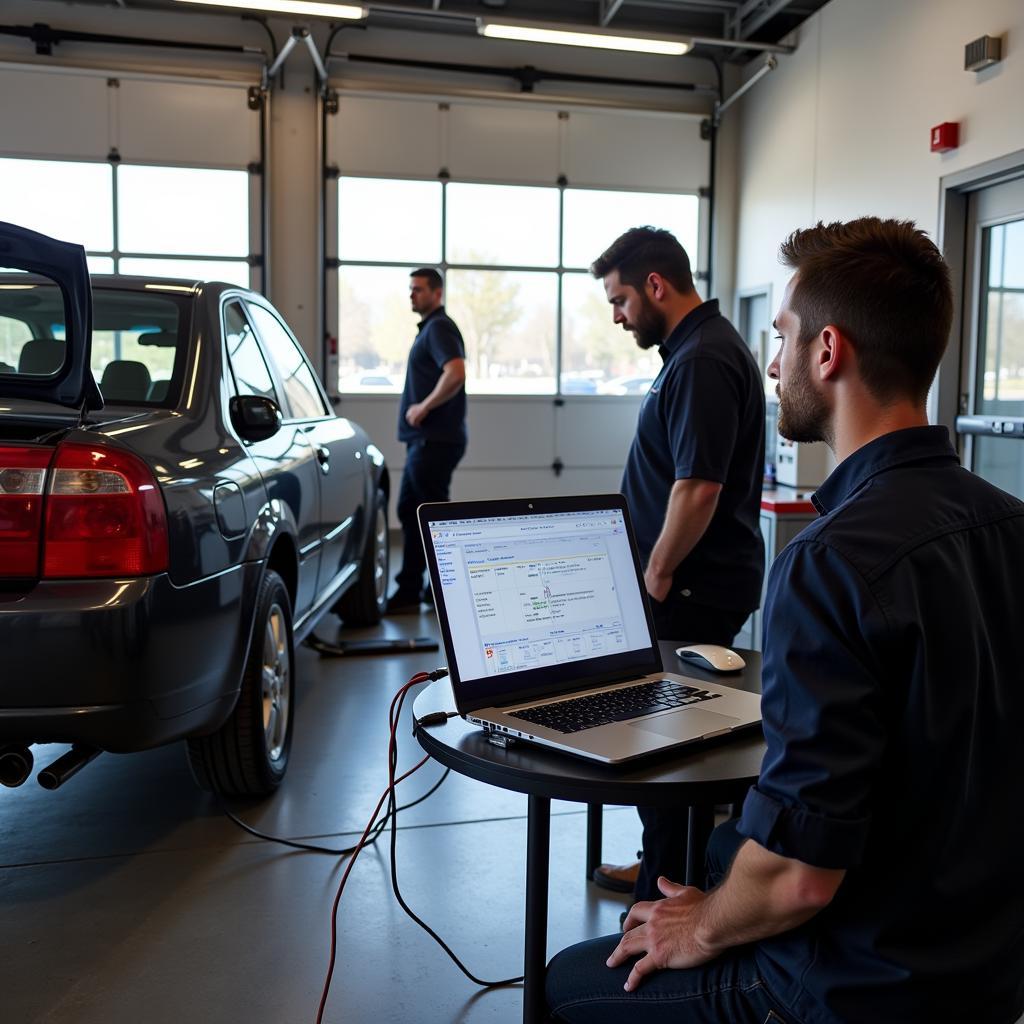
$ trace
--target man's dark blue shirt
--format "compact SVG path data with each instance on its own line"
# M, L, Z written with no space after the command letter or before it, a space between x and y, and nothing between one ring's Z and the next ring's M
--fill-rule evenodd
M424 400L432 391L441 375L444 365L453 359L465 359L465 348L461 332L441 305L417 325L419 329L409 354L404 387L401 398L398 425L398 440L408 443L423 440L465 444L467 439L466 422L467 401L464 386L445 403L431 410L418 428L409 425L405 417L409 407Z
M757 958L770 989L806 1024L952 1022L1007 1024L1024 1011L1024 814L1020 811L1024 769L1016 758L1024 738L1024 678L1021 636L1024 626L1024 504L960 467L944 427L918 427L882 435L846 458L813 497L821 516L785 548L771 569L764 618L763 711L767 751L758 782L746 799L738 830L769 850L823 868L847 869L833 902L801 927L757 944Z
M758 606L764 569L764 547L759 522L764 459L765 404L762 378L750 351L727 319L720 314L717 300L708 300L686 315L659 349L664 365L641 404L636 434L625 467L621 488L627 500L642 561L646 563L662 529L671 490L676 480L696 478L722 484L717 507L708 529L674 573L673 590L698 605L749 613Z

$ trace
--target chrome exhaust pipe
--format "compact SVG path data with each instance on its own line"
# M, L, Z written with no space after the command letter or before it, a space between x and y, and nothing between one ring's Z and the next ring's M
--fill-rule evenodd
M31 750L27 745L14 743L0 745L0 784L13 789L23 784L32 772L34 760Z
M55 790L98 756L102 751L96 748L79 744L75 744L64 754L37 775L37 780L44 789Z

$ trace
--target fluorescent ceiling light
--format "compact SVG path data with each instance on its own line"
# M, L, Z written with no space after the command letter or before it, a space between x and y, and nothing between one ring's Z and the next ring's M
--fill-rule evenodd
M361 20L367 16L366 6L326 2L315 0L176 0L178 2L244 9L266 11L276 13L301 15L352 20Z
M692 43L686 39L654 36L633 37L605 31L586 31L534 24L497 22L485 19L478 25L478 33L490 38L629 51L672 56L684 55L692 48Z

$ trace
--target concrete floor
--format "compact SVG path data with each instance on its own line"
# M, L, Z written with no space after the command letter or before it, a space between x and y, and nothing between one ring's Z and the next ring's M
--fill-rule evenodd
M331 904L346 861L340 858L294 851L250 837L223 815L214 799L194 786L181 744L139 755L103 755L53 794L31 780L18 790L0 790L0 981L0 1020L38 1024L178 1024L184 1021L283 1024L314 1023L328 962ZM413 909L440 933L476 975L493 980L522 972L526 799L451 774L434 796L399 816L398 865L403 893ZM386 783L387 708L393 694L414 672L444 663L440 652L326 660L306 647L297 652L296 733L288 775L280 791L268 801L232 806L251 825L277 835L345 847L356 840ZM404 915L390 891L387 844L384 837L356 863L340 904L338 961L324 1021L354 1024L418 1024L422 1022L516 1022L521 1019L521 989L483 991L467 980L426 934ZM585 814L582 805L553 804L549 953L580 939L616 930L626 900L584 882ZM639 826L632 808L605 809L605 859L628 862L638 846ZM438 635L433 613L391 618L374 631L345 631L345 637ZM402 803L424 793L441 775L439 766L429 763L403 786ZM420 752L406 723L401 729L400 763L412 765ZM64 748L36 747L37 766L48 763ZM338 620L328 616L316 632L333 640Z

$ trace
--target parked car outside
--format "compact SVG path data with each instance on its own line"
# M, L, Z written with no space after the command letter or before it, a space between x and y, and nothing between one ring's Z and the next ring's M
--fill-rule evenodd
M72 743L72 750L39 779L52 788L101 751L132 752L184 739L198 784L226 795L267 795L283 780L291 750L295 703L295 647L330 609L359 624L380 621L388 578L387 506L390 483L383 457L360 426L336 415L294 335L263 296L229 284L103 276L89 278L83 249L7 224L0 228L0 356L0 651L0 782L16 786L32 771L31 743Z

